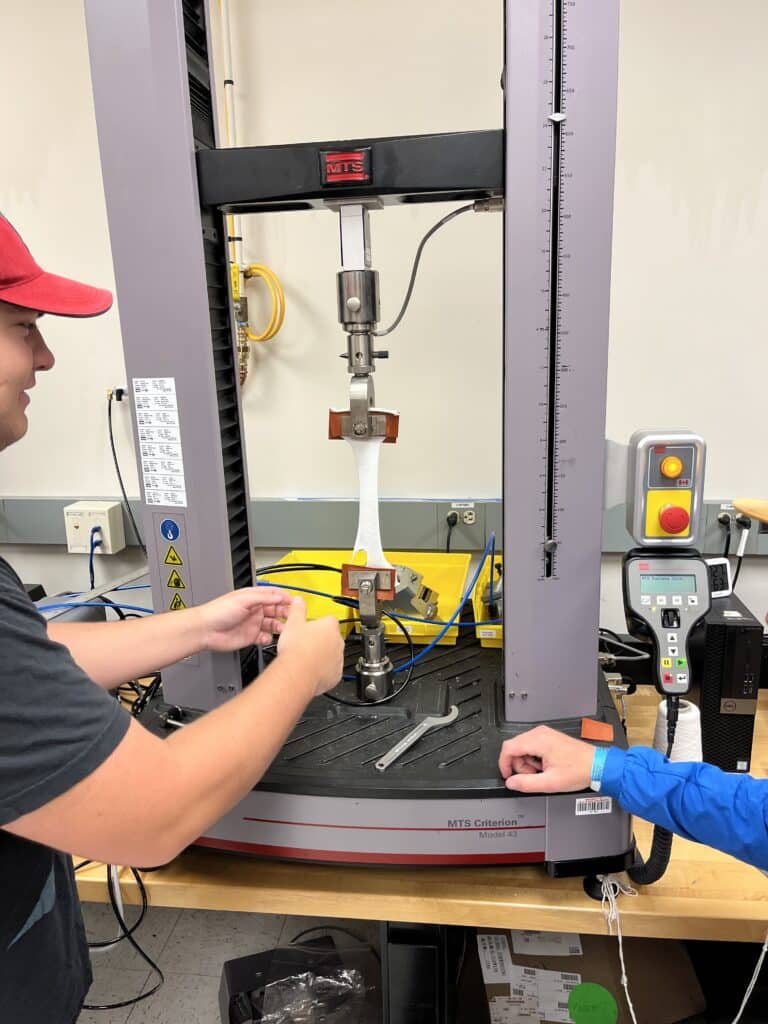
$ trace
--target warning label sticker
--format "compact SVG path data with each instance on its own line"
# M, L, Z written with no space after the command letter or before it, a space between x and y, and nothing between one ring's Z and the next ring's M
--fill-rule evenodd
M187 607L180 594L176 593L170 603L169 608L172 611L184 609Z
M167 565L179 566L183 565L183 561L174 547L170 545L165 557L164 562Z
M168 588L180 590L181 589L186 589L186 585L178 571L174 569L171 573L169 577L166 585Z

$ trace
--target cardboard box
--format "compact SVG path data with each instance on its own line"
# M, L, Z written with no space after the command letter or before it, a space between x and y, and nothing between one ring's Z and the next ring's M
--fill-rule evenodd
M616 1024L632 1024L622 985L617 937L588 935L556 938L547 933L513 932L497 929L477 929L477 936L484 950L479 954L477 942L472 946L482 972L487 1008L486 1020L493 1024L538 1024L545 1021L567 1022L571 1020L567 1008L570 991L576 984L593 983L607 990L615 1001L617 1008ZM670 940L624 938L624 954L630 995L639 1024L678 1024L706 1010L705 1000L686 950L681 942ZM525 975L532 985L520 987L521 968L557 973ZM541 949L555 950L559 944L565 955L543 955L534 951ZM517 938L517 948L530 948L533 952L526 954L514 951L513 936ZM532 998L538 984L541 988L541 1001ZM567 955L580 945L581 954ZM473 1019L479 1023L484 1019L478 1014ZM487 939L483 936L498 936L503 938Z

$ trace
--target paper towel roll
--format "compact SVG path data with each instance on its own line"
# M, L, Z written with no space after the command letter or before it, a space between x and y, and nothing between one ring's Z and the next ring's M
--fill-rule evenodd
M699 708L690 702L680 699L675 739L670 758L671 761L680 762L702 761L701 725ZM662 700L658 706L653 745L656 750L665 754L667 747L667 700Z

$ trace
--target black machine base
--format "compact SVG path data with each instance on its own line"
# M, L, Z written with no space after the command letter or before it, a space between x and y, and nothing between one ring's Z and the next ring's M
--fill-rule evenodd
M508 801L511 797L498 773L498 755L502 741L530 729L530 724L505 722L503 715L502 659L500 650L483 648L469 630L462 630L456 646L435 648L413 667L412 679L404 687L405 674L395 674L400 691L391 702L375 705L352 706L358 700L355 681L343 682L330 696L352 704L321 697L312 701L255 792L348 799L362 803L383 800L407 803L409 799L436 801L447 807L460 799ZM511 853L506 857L483 859L485 863L542 862L554 878L621 871L633 863L634 852L630 842L627 849L595 856L583 849L571 859ZM460 710L456 722L428 734L384 771L376 771L374 764L426 715L444 715L453 704ZM612 724L617 745L626 745L626 738L605 681L599 674L597 719ZM347 642L347 672L352 676L359 653L359 639L351 636ZM581 718L551 723L562 731L578 738L581 731ZM396 669L410 658L408 647L389 646ZM155 731L165 731L154 707L143 718ZM204 844L223 849L246 849L241 844L211 841ZM365 856L343 858L350 863L376 863ZM469 856L454 863L480 863L480 858ZM192 712L182 712L182 721L192 720ZM314 862L334 859L314 856ZM266 856L283 856L268 851Z

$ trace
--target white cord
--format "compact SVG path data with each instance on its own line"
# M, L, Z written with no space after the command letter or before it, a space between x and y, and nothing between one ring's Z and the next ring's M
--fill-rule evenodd
M613 936L613 925L616 924L621 970L621 980L633 1024L638 1024L633 1004L629 992L623 948L623 938L621 930L620 914L617 899L618 895L636 896L637 892L634 888L612 875L600 876L602 896L602 909L609 930L609 934ZM731 1024L739 1024L746 1007L755 987L768 950L768 934L767 932L762 949L739 1010Z
M113 888L122 919L125 920L124 910L119 875L119 867L112 865L108 865L108 871L112 880ZM118 946L123 937L123 933L122 928L119 928L119 933L114 942L104 946L99 946L88 949L91 955L109 952Z
M621 970L621 981L633 1024L638 1024L633 1004L629 992L624 956L620 917L617 899L618 895L636 896L637 892L632 886L611 875L601 877L602 905L603 912L609 930L609 934L613 936L613 924L616 923Z
M745 993L741 1006L732 1024L738 1024L754 989L768 949L768 934L767 932L763 946L750 982Z
M740 527L741 531L738 548L736 554L737 559L743 558L745 550L751 529L751 523L749 527L742 526Z

